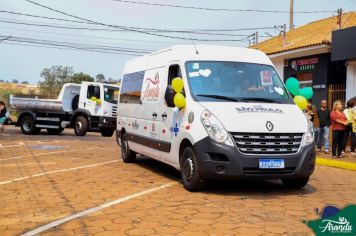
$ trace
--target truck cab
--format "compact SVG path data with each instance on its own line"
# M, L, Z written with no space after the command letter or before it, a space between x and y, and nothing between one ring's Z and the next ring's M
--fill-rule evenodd
M21 97L10 95L10 105L16 109L20 113L17 124L21 129L24 134L35 134L39 133L41 129L45 129L52 134L60 134L66 127L73 128L77 136L83 136L88 132L100 132L104 136L112 136L116 128L117 98L118 100L119 87L114 85L91 82L82 82L82 84L76 84L70 83L64 84L57 99L45 99Z
M303 113L295 104L269 58L261 51L243 48L206 45L179 45L128 61L125 67L120 92L117 125L117 136L124 162L134 162L137 153L145 155L172 166L180 170L184 187L190 191L200 190L208 179L281 179L285 185L299 188L306 185L315 167L314 135L312 127Z

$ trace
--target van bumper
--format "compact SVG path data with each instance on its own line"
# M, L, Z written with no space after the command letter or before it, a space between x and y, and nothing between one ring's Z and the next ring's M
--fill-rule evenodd
M200 171L201 176L205 179L296 179L308 177L314 172L315 166L315 152L314 143L302 148L297 154L291 155L270 156L266 155L262 156L256 155L245 155L238 151L237 148L218 143L213 140L209 137L207 137L202 140L198 141L193 147L199 163ZM285 169L259 169L259 158L268 159L284 159L285 165Z

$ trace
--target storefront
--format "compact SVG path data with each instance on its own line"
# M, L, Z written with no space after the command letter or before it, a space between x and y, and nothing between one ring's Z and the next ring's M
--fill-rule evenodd
M345 29L334 31L332 35L332 61L339 62L341 61L344 62L347 71L346 80L346 100L356 96L356 26Z
M290 77L295 77L299 80L301 87L309 86L313 88L314 92L312 103L318 105L322 99L327 99L333 94L329 94L329 91L336 87L343 88L345 87L346 77L346 68L344 60L338 61L335 62L331 61L331 53L324 53L322 54L312 55L308 56L295 58L285 59L284 64L284 69L283 74L284 80Z
M331 17L312 22L262 42L250 47L261 50L269 56L281 77L285 80L292 76L296 77L299 81L302 87L307 86L312 86L314 91L314 95L312 99L312 103L319 107L321 99L327 99L330 109L334 100L341 100L346 101L350 98L356 96L356 12L348 12L341 15L342 26L339 22L337 17Z

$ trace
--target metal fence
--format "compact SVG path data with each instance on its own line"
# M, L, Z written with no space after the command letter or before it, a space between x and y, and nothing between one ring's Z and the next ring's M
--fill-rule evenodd
M340 100L344 102L345 102L346 94L346 84L332 84L328 86L328 103L329 109L333 109L332 108L334 101Z

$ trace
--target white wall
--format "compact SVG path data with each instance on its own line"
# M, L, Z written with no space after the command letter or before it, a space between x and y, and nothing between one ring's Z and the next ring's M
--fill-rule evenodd
M346 101L351 98L355 96L356 96L356 60L352 61L348 61L347 69L346 84Z

